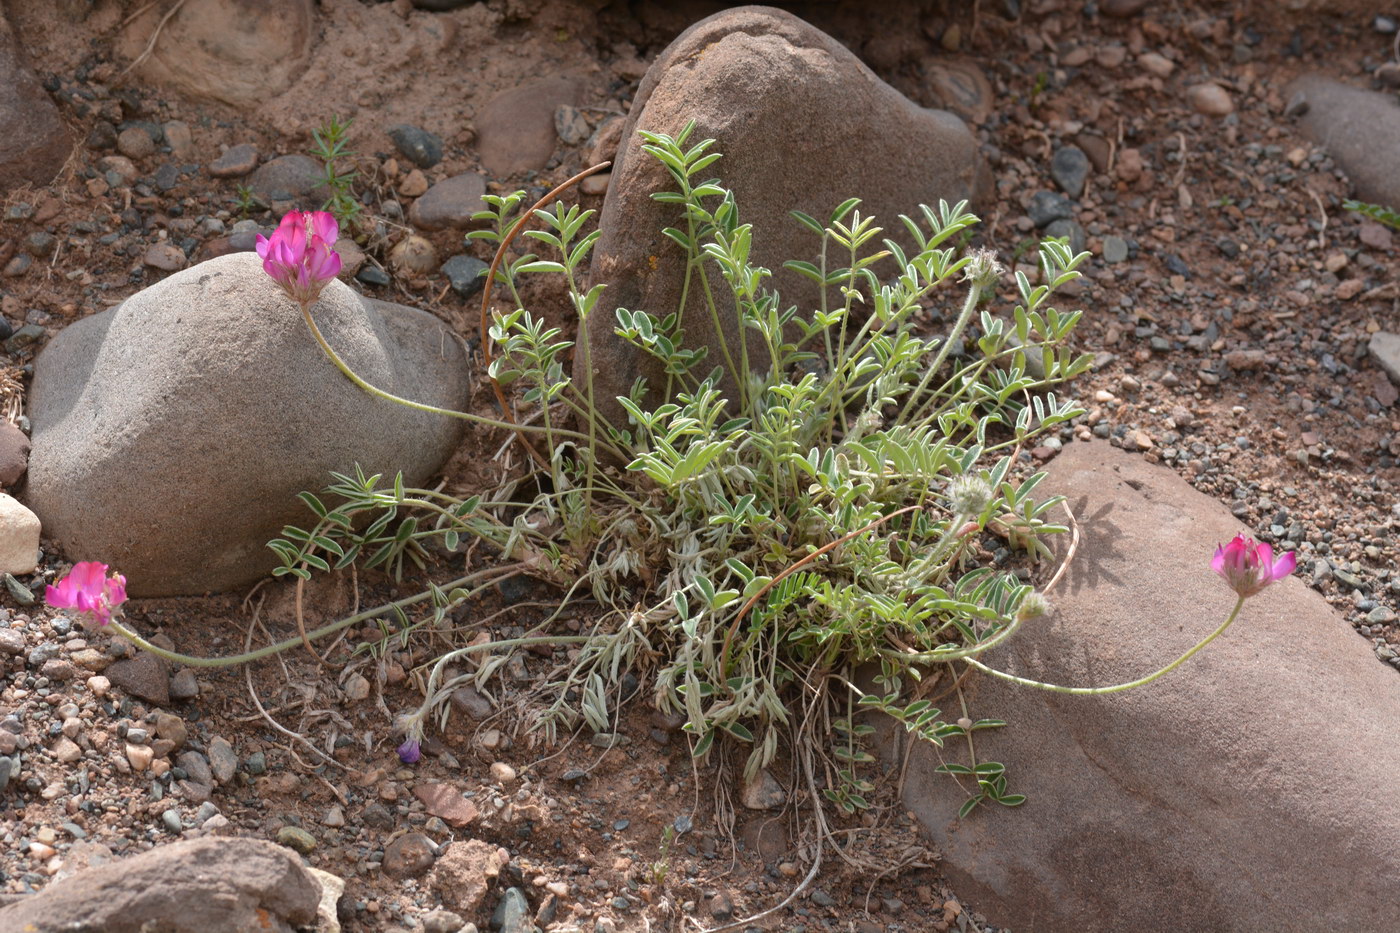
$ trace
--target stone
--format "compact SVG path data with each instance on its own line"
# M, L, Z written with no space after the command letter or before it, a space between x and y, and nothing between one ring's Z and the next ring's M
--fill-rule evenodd
M31 573L37 568L41 527L40 520L31 510L9 495L0 492L0 573L20 575Z
M404 176L398 185L398 193L405 198L416 198L426 193L429 187L426 178L420 169L415 168Z
M1364 804L1400 770L1400 680L1304 580L1288 577L1248 601L1236 626L1178 669L1149 686L1110 696L1066 696L975 676L972 715L995 715L1009 725L978 735L978 758L1007 764L1010 789L1029 796L1022 808L983 807L959 822L964 791L935 769L941 756L915 748L902 796L944 855L941 865L953 888L1000 924L1017 929L1178 931L1185 903L1220 930L1386 929L1393 925L1394 897L1387 880L1400 872L1400 812ZM1049 594L1055 612L1028 623L1006 646L982 654L981 661L1024 677L1079 687L1133 680L1157 669L1205 637L1230 611L1236 597L1208 567L1214 547L1244 529L1220 502L1195 490L1173 472L1099 442L1070 444L1050 465L1037 495L1064 494L1080 524L1080 544L1061 587Z
M488 271L489 265L481 260L465 254L461 254L450 257L438 270L447 277L454 292L463 299L468 299L482 290L485 282L484 274ZM0 444L3 444L3 428L0 428Z
M554 112L562 105L576 106L582 102L582 86L574 77L562 76L537 80L499 93L486 103L476 121L477 149L483 167L494 178L504 178L544 168L553 154L556 142Z
M492 917L491 926L502 933L530 933L532 927L529 923L530 912L527 897L520 888L512 887L506 890ZM623 904L627 903L624 897Z
M1073 219L1073 207L1068 198L1061 194L1049 191L1038 191L1032 197L1027 208L1028 215L1037 228L1043 228L1058 220Z
M475 820L480 812L473 801L463 796L460 789L449 784L435 783L425 783L414 786L413 793L424 805L429 815L439 817L453 827L463 827Z
M785 791L768 770L762 769L754 775L753 779L743 782L741 800L746 808L754 810L766 810L780 808L786 800Z
M166 242L160 242L150 246L146 251L143 257L143 262L146 266L167 272L173 272L183 268L186 264L186 257L183 251L173 244Z
M1104 237L1102 244L1102 258L1107 263L1114 264L1126 261L1129 254L1129 245L1123 238L1113 235Z
M331 873L308 865L305 870L320 886L321 894L317 909L317 920L314 928L316 933L340 933L342 928L339 918L339 903L345 891L347 881Z
M288 825L282 827L278 830L276 838L279 845L285 846L303 855L309 855L317 847L317 842L314 836L302 828Z
M438 264L437 253L431 242L425 238L414 235L410 235L399 241L389 251L389 263L396 272L422 275L434 270Z
M435 134L412 125L398 124L388 128L387 132L399 152L421 169L431 168L443 159L443 140Z
M1100 5L1100 10L1107 16L1119 18L1127 18L1132 17L1151 4L1152 0L1104 0Z
M1234 108L1233 102L1228 92L1218 84L1207 82L1190 86L1186 91L1188 102L1197 112L1209 116L1225 116L1233 112Z
M506 850L480 840L456 840L446 847L429 875L428 882L431 888L438 892L441 901L446 908L467 916L476 914L485 900L489 884L497 878L511 859Z
M588 140L592 133L592 129L583 115L577 108L571 105L565 104L556 108L554 115L554 122L556 133L560 141L569 146L577 146Z
M53 933L62 930L100 930L104 933L138 933L154 929L167 933L240 933L251 930L285 933L314 924L322 889L294 856L267 841L233 838L203 838L173 842L126 859L107 861L47 885L43 890L0 908L0 929Z
M222 737L215 737L209 744L207 752L211 773L217 784L222 785L232 781L236 773L238 765L238 757L229 742Z
M172 120L162 124L162 130L166 143L170 148L172 157L178 161L187 162L193 159L196 155L192 130L188 124L180 120Z
M158 706L166 706L170 702L168 673L164 661L146 653L137 653L134 657L117 661L106 668L104 673L109 681L134 696L148 701Z
M1163 79L1169 78L1175 68L1175 64L1171 60L1156 52L1145 52L1137 57L1138 64L1146 71L1156 77Z
M257 168L248 180L248 186L256 196L266 203L277 201L295 201L309 209L318 209L331 193L324 183L324 168L322 164L306 155L292 154L272 159Z
M383 871L390 877L400 879L419 877L432 867L435 861L433 845L428 838L421 833L406 833L397 837L384 848Z
M139 127L129 127L119 133L117 139L117 149L122 155L134 160L140 160L154 155L156 148L155 142L145 130Z
M943 109L954 113L973 124L981 124L991 116L994 108L995 97L990 83L981 69L972 61L950 59L939 57L930 61L925 68L925 79L927 86Z
M443 909L438 909L429 913L422 918L423 928L423 933L460 933L465 922L461 916L455 912Z
M307 68L316 31L315 5L311 0L268 0L264 2L213 0L187 0L166 20L164 8L153 7L132 18L118 34L116 49L121 58L131 63L148 51L134 73L146 82L172 88L187 97L217 101L239 107L255 107L288 90ZM159 41L151 45L152 34L160 28Z
M1364 219L1359 225L1358 238L1364 245L1380 251L1389 251L1393 244L1394 237L1390 228L1380 223Z
M682 286L683 250L660 231L680 219L675 207L655 201L652 194L675 189L665 166L642 151L638 130L675 133L692 118L697 122L690 144L713 137L723 158L708 171L734 191L744 221L754 226L752 262L775 271L770 284L781 292L784 303L816 307L817 286L782 265L789 259L815 259L819 240L789 216L794 209L825 219L846 198L861 197L861 216L874 216L892 236L899 236L899 213L917 216L919 204L955 203L973 196L979 158L974 136L957 116L920 107L878 78L842 44L789 13L762 7L742 7L715 14L684 31L653 63L639 87L626 126L599 227L601 235L593 254L592 281L607 285L606 306L655 311L677 309ZM637 378L646 378L654 404L665 379L660 362L617 337L612 314L594 314L587 325L592 359L575 361L591 368L603 415L621 428L629 423L620 406L606 400L628 394ZM719 336L697 296L692 298L681 321L709 350L704 368L723 364L728 345L739 346L738 324L723 296ZM727 372L719 387L727 398L737 397L735 375ZM731 294L714 272L711 285L718 296ZM767 366L751 347L751 366Z
M324 357L288 298L266 274L254 253L235 253L183 270L129 298L116 308L79 320L53 338L36 362L28 409L34 433L26 495L49 535L72 560L97 559L122 569L133 597L214 592L251 583L278 563L266 544L287 524L306 524L311 514L295 495L325 487L330 471L402 474L408 486L424 483L456 448L461 420L406 409L361 392ZM363 298L337 280L324 290L314 312L327 339L363 378L389 392L438 407L461 409L468 397L467 359L450 330L427 312Z
M1052 177L1063 192L1072 200L1082 197L1091 166L1089 159L1084 151L1075 146L1063 146L1055 151L1052 157L1050 169Z
M1368 352L1371 357L1384 371L1393 382L1400 386L1400 335L1383 330L1372 335L1368 343Z
M24 185L47 186L66 163L74 142L58 110L28 66L17 38L4 16L0 16L0 86L6 90L0 97L0 195Z
M216 178L240 178L252 172L257 167L258 151L255 145L247 143L230 146L224 153L207 166L209 174Z
M125 747L125 753L132 770L139 773L148 770L155 756L154 750L150 746L127 743Z
M73 764L82 758L82 749L74 742L65 736L60 736L51 749L52 756L61 764Z
M481 722L493 716L494 709L490 701L469 684L453 690L449 700L453 709L464 713L474 720Z
M1400 122L1400 107L1396 106L1394 95L1354 87L1320 75L1311 74L1300 77L1287 86L1284 96L1298 96L1306 106L1298 124L1306 137L1325 148L1350 179L1360 200L1388 205L1400 204Z
M167 740L173 744L173 748L177 750L183 747L188 738L188 730L184 721L181 717L165 712L158 712L156 716L155 733L159 738Z
M172 699L184 701L196 698L201 691L195 674L192 669L186 668L174 673L170 678L169 691Z
M481 197L486 193L486 181L480 174L468 172L447 178L431 186L409 209L409 220L414 226L424 230L433 231L454 228L466 228L473 224L472 215L488 207Z

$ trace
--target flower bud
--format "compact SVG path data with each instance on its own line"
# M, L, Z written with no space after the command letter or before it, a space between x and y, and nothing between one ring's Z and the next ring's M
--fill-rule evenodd
M963 270L963 281L969 281L978 287L984 290L991 288L998 280L1004 269L996 257L995 252L989 249L975 249L968 256L969 261Z
M1022 601L1017 610L1016 617L1018 621L1022 622L1048 614L1052 610L1049 601L1041 594L1037 592L1030 592Z
M955 513L962 515L979 515L993 499L993 490L987 481L979 477L971 475L965 475L954 478L950 484L948 494L951 507Z

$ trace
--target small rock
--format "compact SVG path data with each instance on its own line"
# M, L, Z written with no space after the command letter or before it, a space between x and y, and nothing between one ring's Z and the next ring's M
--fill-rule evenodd
M530 933L532 926L529 921L529 904L523 891L515 887L510 887L505 893L493 914L491 921L492 928L504 933Z
M1127 242L1119 236L1110 235L1104 238L1102 244L1102 258L1107 263L1120 263L1128 259L1129 249Z
M19 629L9 628L0 630L0 654L12 656L19 656L25 652L26 642L23 632Z
M81 759L83 754L83 750L66 736L62 736L55 743L51 750L55 759L63 764L71 764Z
M436 252L431 242L415 234L404 238L391 249L389 255L389 262L396 271L414 274L424 274L432 270L438 265Z
M185 721L178 716L162 711L156 714L155 733L158 737L168 740L174 744L174 749L178 750L183 747L188 737L188 733Z
M476 119L477 149L483 168L496 179L534 170L543 169L553 154L557 137L554 120L555 111L562 105L575 105L580 102L581 87L575 78L551 76L499 93L483 106Z
M1064 146L1054 152L1051 162L1051 174L1056 183L1069 198L1076 199L1082 196L1091 166L1088 156L1076 146Z
M435 134L412 125L400 124L389 128L387 132L399 152L420 168L431 168L443 159L443 140Z
M428 190L428 182L420 169L415 168L406 175L398 186L398 192L401 196L409 198L418 198Z
M761 769L752 779L744 783L741 796L742 802L746 808L754 810L768 810L782 806L786 799L785 791L777 781L766 769Z
M159 706L167 706L170 701L170 681L162 661L149 654L139 653L135 657L115 662L106 669L105 673L110 682L120 687L128 693Z
M31 573L37 568L41 528L38 517L19 501L4 493L0 493L0 572L13 575Z
M1147 52L1138 56L1137 62L1143 69L1157 78L1166 79L1171 75L1175 68L1175 64L1164 56L1154 52Z
M185 668L177 672L170 678L169 687L169 694L171 698L178 700L189 700L198 697L200 693L200 688L193 669Z
M368 263L356 273L355 280L365 285L380 286L386 286L390 284L391 280L386 272L378 266L372 263Z
M1360 224L1359 233L1359 239L1365 245L1374 249L1387 251L1391 249L1393 242L1393 234L1389 228L1375 221L1365 220Z
M1400 386L1400 335L1383 331L1373 334L1368 344L1368 351L1373 360L1382 368L1393 382Z
M277 843L292 849L303 855L308 855L315 850L317 843L315 837L302 828L293 826L285 826L278 830L276 837Z
M371 686L368 680L359 673L353 673L346 681L343 688L347 699L352 702L359 702L368 698L371 691Z
M144 772L149 768L155 756L153 750L150 746L132 744L128 742L125 747L125 754L133 770L137 772Z
M154 141L146 130L138 127L130 127L121 131L117 137L117 148L125 156L133 160L145 158L154 155L156 148Z
M475 820L480 813L474 802L464 797L459 789L447 784L431 783L416 785L413 792L424 804L429 815L439 817L452 826L457 827L465 826Z
M1145 163L1141 150L1134 148L1125 148L1119 152L1115 167L1115 173L1118 179L1126 183L1135 182L1143 176L1145 169Z
M3 573L4 584L6 589L20 606L32 606L38 601L31 590L22 583L11 573Z
M584 142L590 137L592 130L582 113L572 105L565 104L559 106L554 113L554 126L560 141L569 146L577 146Z
M96 675L87 679L87 686L90 692L96 697L101 698L106 696L110 689L112 683L106 676Z
M229 783L235 776L238 764L238 758L231 745L227 740L220 736L213 739L208 745L208 755L211 772L216 782L221 785Z
M29 269L33 262L33 257L27 253L22 252L14 255L5 266L2 274L6 277L17 277L23 275Z
M460 933L465 923L460 915L452 911L444 909L437 909L422 917L423 933Z
M257 196L266 203L291 200L302 201L317 208L328 194L324 186L324 169L322 165L308 156L293 154L275 158L258 167L247 184Z
M443 180L433 185L413 203L409 210L409 220L415 227L428 231L467 227L473 224L472 215L487 207L482 197L486 192L485 178L475 173L464 173Z
M1103 0L1099 6L1102 13L1110 17L1127 18L1134 16L1150 4L1153 0Z
M169 242L160 242L149 247L144 254L143 261L145 265L162 271L171 272L184 268L187 260L183 251Z
M442 266L439 271L447 277L454 292L460 297L465 299L470 298L481 290L485 281L484 275L489 268L488 264L470 255L459 254L449 258ZM1 436L4 428L0 428Z
M338 805L332 805L321 822L328 828L339 828L345 826L346 821L343 809Z
M1233 102L1228 92L1219 85L1212 83L1196 84L1187 89L1187 99L1191 106L1199 113L1209 116L1223 117L1233 112L1234 108Z
M1073 210L1071 202L1063 194L1047 191L1039 191L1034 194L1027 209L1028 215L1037 228L1043 228L1053 221L1072 218Z
M592 196L601 196L605 195L610 185L612 177L611 172L600 172L584 179L579 185L579 189L582 194Z
M188 776L189 780L201 785L212 786L215 782L208 761L203 754L193 751L188 751L179 755L176 761L176 766L183 770Z
M489 771L492 780L498 784L504 785L514 782L517 776L514 768L503 762L494 762L490 767Z
M0 484L7 487L15 485L26 473L31 444L29 437L19 428L7 419L0 418Z
M434 847L427 837L420 833L407 833L396 838L385 847L382 868L389 877L401 879L418 877L430 869L435 862Z
M493 708L489 700L482 696L474 687L467 685L454 690L450 697L450 702L453 708L461 711L476 721L482 721L490 717L493 713Z
M217 159L208 165L208 171L211 176L217 178L240 178L252 172L257 167L258 151L253 144L245 143L230 147Z
M187 123L179 120L171 120L162 125L162 129L164 138L171 151L172 156L178 160L184 162L188 161L194 156L194 143L191 129Z

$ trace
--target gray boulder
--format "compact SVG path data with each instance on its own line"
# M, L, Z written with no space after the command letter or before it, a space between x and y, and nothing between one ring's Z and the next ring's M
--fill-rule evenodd
M233 588L253 581L277 563L265 545L287 523L305 524L311 513L294 498L299 491L323 489L331 472L403 473L407 483L420 484L436 472L455 448L463 421L419 412L363 393L339 372L314 343L296 307L264 272L255 254L237 252L176 273L107 311L82 320L59 333L37 360L29 411L33 432L27 496L49 535L72 560L101 559L125 573L132 595L194 594ZM467 360L456 336L436 318L419 310L363 298L338 280L327 287L313 312L324 335L358 374L385 391L440 407L462 409L468 396Z
M262 840L211 837L172 843L123 860L105 861L50 884L41 891L0 909L0 929L41 933L138 933L157 930L163 933L241 933L252 930L286 933L315 924L322 888L291 851Z
M1109 696L1063 696L980 676L968 683L972 716L1006 719L1008 727L978 733L977 760L1005 762L1011 790L1029 795L1021 808L982 806L961 822L954 815L966 798L948 776L932 773L939 759L927 749L915 750L903 796L945 855L941 865L955 888L997 924L1045 933L1092 930L1175 931L1188 927L1224 931L1382 930L1395 928L1394 878L1400 873L1400 814L1381 802L1400 770L1400 680L1302 579L1280 581L1250 600L1231 629L1184 665L1148 686ZM1096 442L1073 444L1051 463L1043 490L1065 494L1081 525L1082 543L1061 586L1051 594L1054 614L1029 622L1006 647L990 651L983 661L1021 676L1068 685L1107 685L1137 679L1175 658L1223 621L1236 597L1208 566L1215 547L1243 529L1224 507L1160 466ZM966 762L967 748L951 742L941 753L949 761Z
M1287 86L1285 100L1306 102L1306 109L1300 116L1300 127L1309 138L1326 149L1351 180L1359 199L1392 207L1400 207L1400 109L1393 95L1355 87L1318 75L1304 75Z
M660 366L615 335L614 309L620 306L665 316L678 308L683 278L683 251L661 232L680 220L678 207L653 200L652 193L675 189L663 165L641 150L640 129L677 135L689 119L698 123L690 143L713 137L724 157L704 172L734 190L743 221L754 225L752 261L776 272L770 283L781 291L784 305L796 303L806 311L816 306L816 285L781 266L788 259L814 259L820 246L817 237L788 215L795 208L823 220L848 197L862 197L861 215L875 215L890 236L903 233L897 214L917 215L919 203L955 202L972 196L979 162L975 140L959 117L920 107L881 80L839 42L791 14L768 7L750 6L727 10L691 26L658 57L642 81L626 126L600 221L601 237L593 254L593 280L609 286L588 325L596 394L601 400L627 394L638 377L645 377L654 393L665 385ZM713 274L723 333L718 335L694 287L683 316L690 344L710 347L702 372L724 363L721 340L738 347L738 327L725 284ZM627 426L619 405L604 409L619 427ZM724 391L736 397L731 374Z

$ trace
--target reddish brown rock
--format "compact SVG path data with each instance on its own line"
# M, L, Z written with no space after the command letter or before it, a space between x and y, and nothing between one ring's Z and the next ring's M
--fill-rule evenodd
M7 420L0 418L0 486L10 487L16 484L24 475L27 469L30 446L30 439L19 427Z
M437 891L444 905L465 915L474 915L484 902L490 883L495 880L511 858L506 850L480 840L473 840L451 842L429 876L429 885Z
M443 180L433 185L414 202L409 211L409 218L415 227L432 231L453 228L464 228L472 225L472 214L487 208L482 198L486 191L485 179L477 173L463 173Z
M163 933L241 933L252 930L286 933L315 924L321 888L289 851L266 841L229 838L206 838L172 843L124 860L99 860L95 866L50 884L41 891L0 909L0 929L44 933L85 930L124 933L159 930Z
M611 178L592 267L594 281L608 285L604 303L609 310L619 306L665 314L678 307L683 280L683 251L661 231L679 221L676 206L655 201L652 194L675 189L665 166L641 150L640 130L677 134L690 119L697 122L690 144L713 137L723 158L705 171L734 191L744 222L754 225L752 262L775 271L770 284L781 292L784 305L794 303L807 310L818 305L816 286L783 266L784 260L816 258L818 238L791 218L792 209L825 219L845 198L862 197L861 215L874 216L891 235L900 236L899 213L917 216L919 204L953 203L971 197L979 163L974 137L956 115L922 108L882 81L838 41L790 14L766 7L741 7L714 15L683 32L654 62L638 90ZM595 313L588 322L595 390L600 401L627 394L640 376L655 390L666 382L658 361L618 338L612 313ZM725 363L725 344L738 347L739 332L727 286L712 274L712 289L720 298L722 336L717 334L697 288L692 287L683 326L710 350L702 370ZM603 403L604 413L619 427L628 423L619 405ZM731 373L720 386L728 399L738 393ZM750 366L767 366L750 343Z
M68 158L73 142L56 108L30 70L20 50L19 41L0 13L0 106L0 193L25 184L43 186L51 182Z
M555 110L562 105L579 105L582 91L578 81L570 77L556 77L536 81L499 93L489 101L476 121L477 145L482 165L492 177L503 178L546 167L558 141L554 121Z
M413 792L424 804L429 814L440 818L455 827L465 826L475 820L479 812L475 804L463 796L460 789L448 784L433 783L416 785Z
M1177 931L1185 905L1213 931L1383 930L1394 926L1393 878L1400 874L1400 812L1377 804L1376 788L1391 786L1400 770L1400 681L1316 592L1290 577L1249 600L1234 627L1179 669L1146 687L1110 696L1065 696L982 677L970 684L973 716L1003 718L1008 727L978 733L978 760L1006 763L1011 790L1029 795L1021 808L982 807L965 821L954 817L966 797L946 776L932 773L940 757L917 749L903 795L945 855L941 864L956 889L1001 925L1047 933L1090 930ZM987 653L981 660L1020 676L1076 686L1109 685L1141 677L1177 657L1223 621L1236 597L1208 567L1215 546L1243 529L1220 503L1196 491L1171 471L1097 442L1072 444L1046 468L1050 476L1036 494L1064 493L1080 524L1081 545L1060 588L1051 595L1054 614L1031 621L1007 646ZM948 745L941 758L961 761L966 751Z

